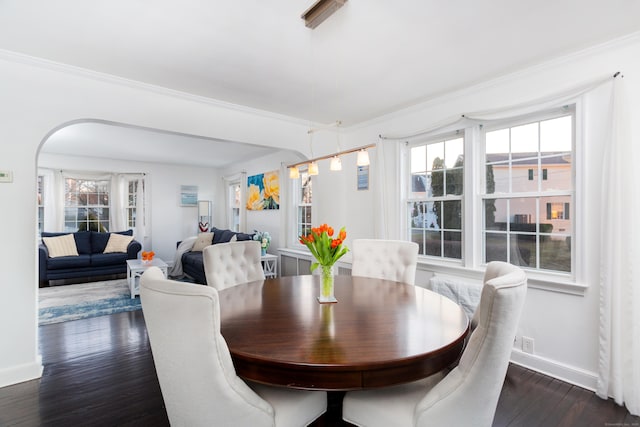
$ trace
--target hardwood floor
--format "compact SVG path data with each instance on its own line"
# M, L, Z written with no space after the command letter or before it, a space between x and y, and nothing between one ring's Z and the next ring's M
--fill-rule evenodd
M0 426L167 426L168 422L154 367L141 311L137 311L49 325L40 326L40 347L45 367L42 379L0 388ZM593 393L524 368L511 364L494 419L494 426L640 426L640 417L632 417L625 408L599 398ZM331 393L328 413L315 423L316 427L350 425L341 421L341 393Z

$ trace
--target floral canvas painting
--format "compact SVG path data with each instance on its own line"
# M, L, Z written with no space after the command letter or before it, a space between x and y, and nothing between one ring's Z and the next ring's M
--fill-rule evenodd
M279 209L279 196L280 192L279 181L279 171L272 171L247 177L247 182L248 188L246 206L247 210L260 210Z

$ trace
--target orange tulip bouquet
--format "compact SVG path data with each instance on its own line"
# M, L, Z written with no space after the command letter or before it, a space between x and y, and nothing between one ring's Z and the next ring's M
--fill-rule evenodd
M320 303L331 302L337 302L334 295L333 266L337 260L347 253L349 249L343 244L346 237L346 231L345 226L341 228L336 238L333 238L334 234L334 229L326 224L322 224L321 226L312 228L310 233L300 236L300 243L305 245L308 248L315 259L311 266L311 273L320 266L322 270L322 278L321 293L318 299Z
M142 263L149 264L152 262L155 255L155 252L151 251L143 251L141 254Z

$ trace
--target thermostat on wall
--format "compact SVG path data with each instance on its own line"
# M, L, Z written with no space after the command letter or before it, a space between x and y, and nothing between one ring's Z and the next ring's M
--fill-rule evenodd
M10 171L0 171L0 182L7 183L11 183L13 180L12 172Z

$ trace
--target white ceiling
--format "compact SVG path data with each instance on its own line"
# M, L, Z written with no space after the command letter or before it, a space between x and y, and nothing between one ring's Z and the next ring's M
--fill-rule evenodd
M314 0L194 0L172 1L112 0L105 2L78 0L1 0L0 5L0 49L7 50L237 104L282 114L320 124L341 120L346 127L434 97L602 42L640 31L640 0L544 0L534 1L488 0L482 2L470 0L350 0L330 18L313 31L305 27L300 15Z
M155 131L148 129L92 122L72 124L59 130L52 135L43 146L42 152L54 154L86 156L117 160L129 160L144 159L145 162L223 168L238 163L272 154L278 151L270 147L239 143L172 133Z

